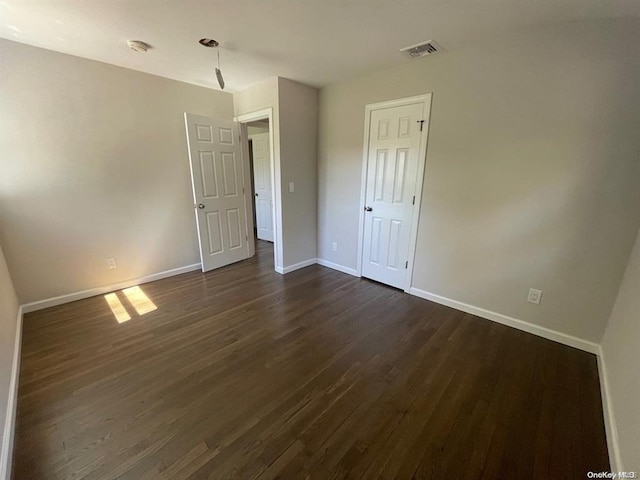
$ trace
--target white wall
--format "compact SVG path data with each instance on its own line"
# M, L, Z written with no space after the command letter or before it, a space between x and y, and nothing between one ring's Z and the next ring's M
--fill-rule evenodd
M640 108L640 27L638 23L609 21L591 24L577 23L553 25L543 30L525 31L459 50L442 53L321 89L320 93L318 258L355 269L358 225L365 104L433 92L430 132L413 283L413 287L595 342L600 342L640 221L640 161ZM529 287L544 290L541 306L525 302ZM333 241L338 242L338 252L330 250Z
M2 40L0 44L0 172L0 237L20 300L24 303L111 284L199 262L183 113L188 112L229 119L233 116L233 95L79 58ZM118 269L107 270L105 258L117 257Z
M18 300L2 249L0 247L0 436L0 478L2 478L3 470L10 461L10 453L9 444L11 440L8 436L13 425L13 414L7 411L9 402L11 377L15 346L18 314Z
M614 417L620 456L619 471L640 471L640 270L640 231L637 239L602 342L602 350L609 388L610 406Z

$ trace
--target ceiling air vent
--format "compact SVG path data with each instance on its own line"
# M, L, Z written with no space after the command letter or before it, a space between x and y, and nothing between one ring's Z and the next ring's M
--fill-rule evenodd
M414 45L403 48L398 51L404 54L411 59L415 59L436 53L442 50L442 47L432 40Z

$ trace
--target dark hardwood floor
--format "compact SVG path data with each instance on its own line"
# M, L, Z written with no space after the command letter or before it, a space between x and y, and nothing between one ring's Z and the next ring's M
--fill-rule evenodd
M25 315L14 462L14 479L296 479L586 479L586 472L609 470L595 356L541 338L316 265L282 276L273 272L272 245L261 242L256 257L207 274L193 272L141 286L157 309L140 316L122 292L117 295L132 319L118 324L103 295Z

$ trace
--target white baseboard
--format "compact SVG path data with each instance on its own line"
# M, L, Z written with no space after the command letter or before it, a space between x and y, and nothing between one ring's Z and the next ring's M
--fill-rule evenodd
M605 359L601 346L595 343L511 317L441 296L412 287L409 291L410 294L499 323L566 345L591 353L596 354L597 358L600 385L607 444L611 470L613 472L624 471L620 455L617 430L614 413L611 402L611 398Z
M283 268L281 267L275 267L276 272L283 274L286 274L294 271L314 264L318 264L341 272L355 276L358 276L356 270L351 268L346 267L321 259L313 258Z
M317 259L318 264L350 275L355 276L360 276L357 274L357 270L352 268L343 266L323 259Z
M198 263L153 274L138 278L132 279L114 284L90 289L33 302L22 305L22 313L28 313L90 297L107 293L125 288L158 280L177 275L200 269L202 264Z
M301 262L285 267L281 269L283 271L279 271L277 268L278 273L286 274L305 267L316 264L317 263L317 259L316 258L312 258Z
M624 467L622 463L619 448L618 435L613 408L611 401L611 394L608 381L607 371L604 353L600 346L599 351L597 356L598 360L598 370L602 400L605 429L611 470L612 472L625 471Z
M488 310L451 299L419 289L411 286L409 293L416 296L459 310L499 323L554 341L591 353L599 354L599 345L595 343L544 327Z
M2 436L2 448L0 452L0 480L9 480L11 476L12 458L17 407L18 388L21 350L22 326L23 311L22 306L19 306L16 324L16 334L15 338L9 391L6 414Z

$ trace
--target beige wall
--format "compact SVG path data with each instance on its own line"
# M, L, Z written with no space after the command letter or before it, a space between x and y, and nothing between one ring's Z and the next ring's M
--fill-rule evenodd
M286 270L288 267L316 257L317 221L317 167L316 163L317 141L317 89L278 77L274 78L243 91L234 94L234 107L236 116L269 108L273 108L274 163L276 167L276 181L274 187L276 198L276 207L281 209L281 227L276 220L276 234L280 238L276 264ZM289 182L294 182L295 192L290 193L288 188Z
M621 471L640 471L640 305L640 233L639 233L602 342L602 351L606 366L611 406L615 417L621 461L618 467Z
M278 78L274 77L245 90L233 93L234 111L236 115L240 115L254 112L268 108L275 108L274 115L277 114L278 98Z
M599 343L640 222L640 160L640 108L640 30L638 22L610 22L558 24L542 30L523 32L456 51L446 52L324 88L320 92L318 258L355 269L356 265L365 104L433 92L430 132L418 235L413 287ZM525 302L530 286L544 291L541 306ZM331 242L338 242L338 252L331 252Z
M247 134L250 136L255 134L268 133L269 129L269 127L268 122L260 121L258 122L254 122L247 125Z
M268 133L269 129L268 127L260 127L248 126L247 129L247 133L250 138L253 135L265 133Z
M4 453L7 446L3 444L4 440L4 436L2 436L5 431L7 421L11 422L11 419L7 419L7 411L14 353L16 335L18 308L18 300L6 262L2 249L0 247L0 452ZM2 476L2 467L4 467L8 459L0 458L0 476Z
M279 104L281 159L281 169L283 208L284 267L316 258L317 248L317 137L318 93L317 89L279 77ZM294 182L294 193L289 191L289 182Z
M271 109L272 113L272 131L275 172L274 192L276 213L275 230L275 243L277 248L275 250L275 263L276 269L282 270L283 266L282 214L282 204L280 168L280 129L278 95L278 78L274 77L243 91L235 92L233 96L234 108L234 112L236 116L252 113L267 109Z
M199 262L183 113L188 112L229 119L234 115L232 95L88 60L1 40L0 103L0 237L20 300L24 303L111 284ZM107 270L106 257L117 257L118 269Z

